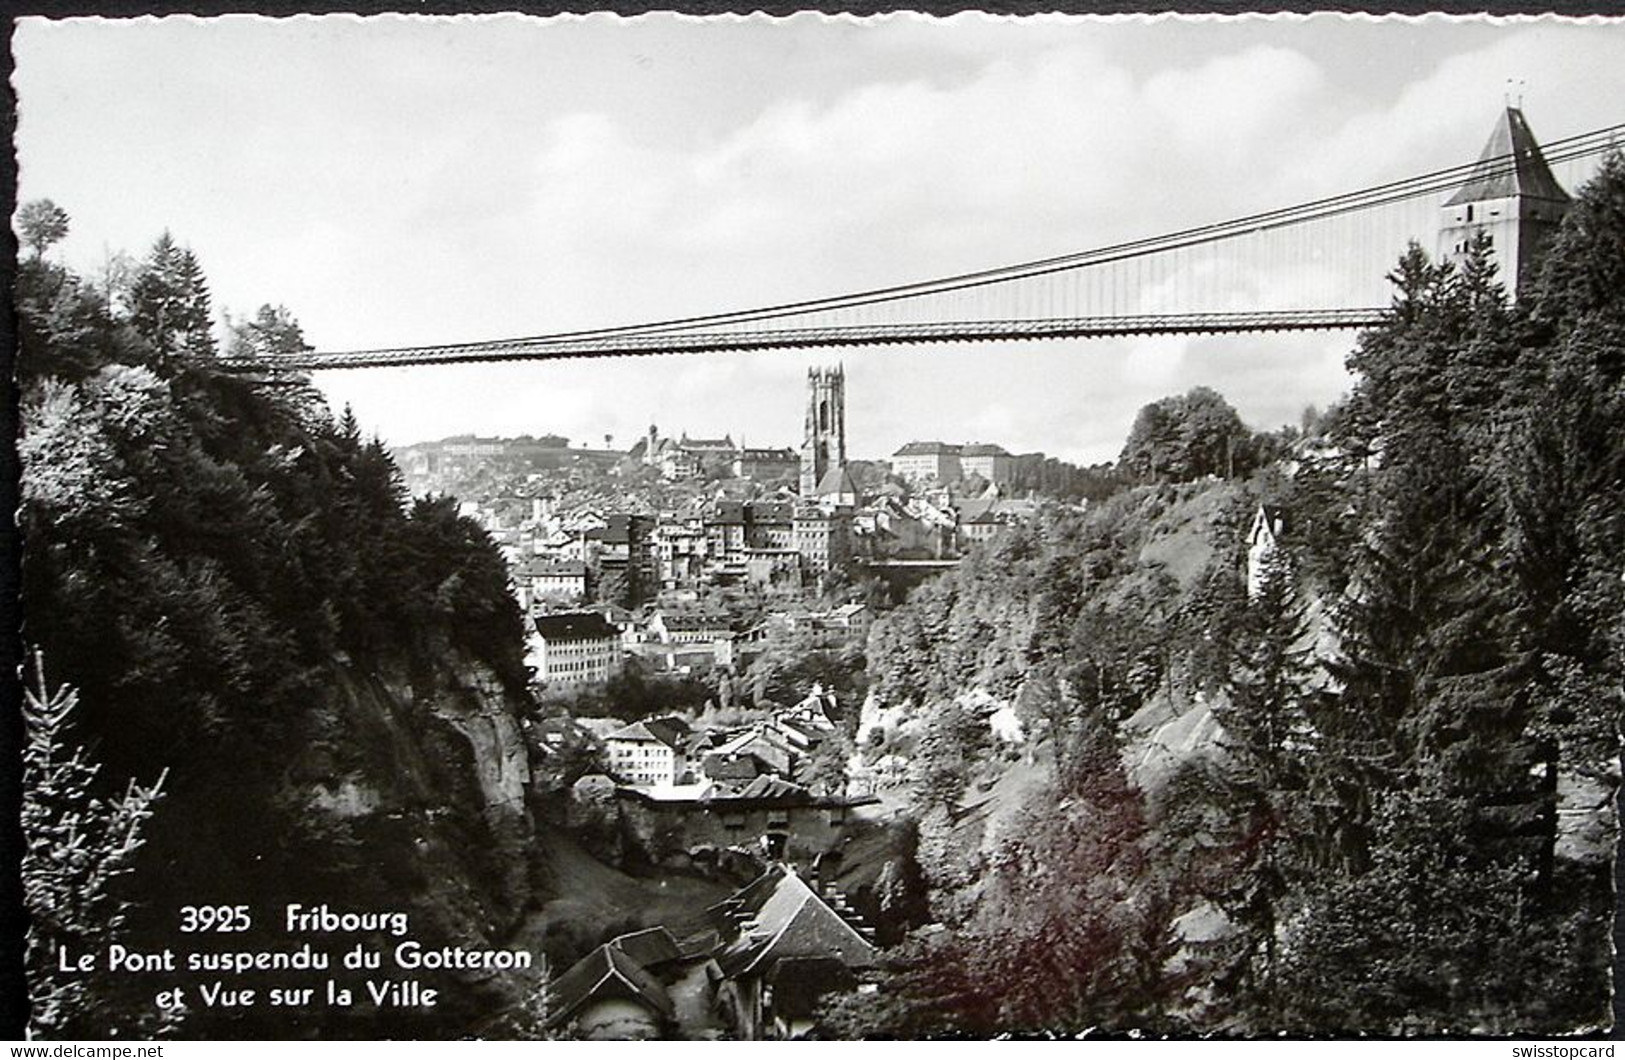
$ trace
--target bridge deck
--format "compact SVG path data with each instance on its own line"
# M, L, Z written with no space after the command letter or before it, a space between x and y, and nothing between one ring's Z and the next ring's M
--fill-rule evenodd
M221 365L229 368L314 370L454 363L692 353L709 353L787 349L957 342L1119 337L1136 335L1224 333L1353 329L1375 326L1387 311L1373 308L1300 310L860 325L819 328L618 333L608 332L409 348L322 352L266 360L222 359Z

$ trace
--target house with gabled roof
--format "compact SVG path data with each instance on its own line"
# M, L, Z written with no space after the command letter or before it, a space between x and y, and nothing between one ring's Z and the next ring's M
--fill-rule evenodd
M705 752L705 758L723 760L739 757L750 756L767 766L770 771L783 775L789 774L795 752L781 734L766 724L753 726Z
M629 954L612 943L599 946L553 981L548 992L548 1028L568 1031L572 1036L587 1040L648 1040L669 1037L676 1016L672 998L658 978Z
M801 760L806 758L824 738L829 730L819 728L810 721L782 715L775 715L767 724L791 748L791 775L795 774L797 766Z
M711 950L715 940L707 938L678 940L666 926L657 926L621 935L607 944L634 960L664 986L675 1010L675 1035L690 1039L714 1039L725 1034L714 1007L714 987L709 971Z
M859 501L858 489L847 466L843 464L830 466L817 486L816 498L821 504L847 508L856 507Z
M1277 506L1260 504L1256 510L1247 538L1247 585L1249 598L1255 598L1262 592L1268 563L1281 547L1281 541L1286 529L1285 512Z
M962 549L976 546L995 540L1005 528L1006 524L989 507L981 511L961 519L956 528L957 545Z
M809 694L792 707L783 708L776 713L777 717L796 722L815 731L826 732L834 729L835 725L830 716L830 710L839 708L833 691L826 691L821 683L815 682ZM864 605L845 605L861 609Z
M832 993L854 989L859 974L878 965L878 954L869 931L835 893L823 897L790 868L778 863L738 892L707 911L707 919L720 941L714 955L718 1004L741 1039L802 1038L812 1028L812 1015L821 999Z

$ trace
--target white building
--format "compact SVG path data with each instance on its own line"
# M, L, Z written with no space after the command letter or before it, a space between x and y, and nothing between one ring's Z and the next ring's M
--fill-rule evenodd
M1263 590L1267 564L1280 546L1279 541L1285 527L1284 517L1279 509L1261 504L1256 512L1248 537L1247 578L1247 591L1250 599L1256 599Z
M621 632L599 612L569 612L535 617L527 663L535 669L537 680L554 687L603 683L620 670L623 656Z
M611 771L633 786L644 787L667 787L683 783L690 766L686 746L688 734L674 719L658 718L629 724L609 734L605 739Z
M1014 457L1006 450L997 444L971 443L961 449L959 461L962 474L967 477L974 474L995 485L1004 486L1011 480L1014 467Z
M914 441L906 444L894 453L891 460L892 472L910 483L925 482L948 483L958 481L962 476L960 457L963 446L935 441Z

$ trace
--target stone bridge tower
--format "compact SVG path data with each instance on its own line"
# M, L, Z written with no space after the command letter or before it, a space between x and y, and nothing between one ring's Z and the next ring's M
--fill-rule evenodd
M846 465L846 443L844 397L844 365L833 368L813 368L808 371L808 397L801 457L799 492L803 500L813 500L829 468Z
M1553 175L1521 110L1508 106L1503 113L1469 178L1444 204L1439 237L1439 259L1459 262L1480 232L1490 236L1500 277L1512 301L1527 293L1538 276L1541 258L1572 200Z

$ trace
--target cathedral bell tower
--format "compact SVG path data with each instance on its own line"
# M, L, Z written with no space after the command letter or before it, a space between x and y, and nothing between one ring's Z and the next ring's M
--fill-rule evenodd
M804 501L813 499L830 468L844 468L846 461L846 447L844 397L844 366L832 368L814 368L808 370L808 397L801 457L799 492Z
M1439 260L1461 261L1480 232L1490 237L1500 278L1513 302L1527 293L1538 276L1541 258L1572 200L1554 177L1521 110L1507 106L1468 179L1444 204L1439 236Z

